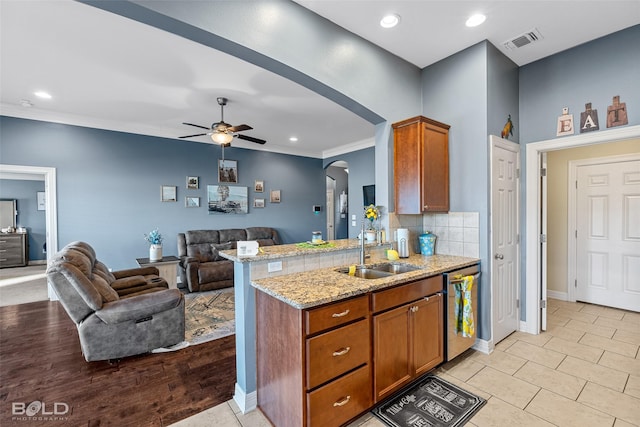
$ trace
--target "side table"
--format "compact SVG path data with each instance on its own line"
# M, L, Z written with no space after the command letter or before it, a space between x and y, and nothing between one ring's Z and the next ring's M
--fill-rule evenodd
M165 256L160 260L151 262L149 258L136 258L136 261L140 267L144 267L151 266L156 267L159 271L159 276L166 280L170 288L177 288L177 266L179 262L179 258L175 256Z

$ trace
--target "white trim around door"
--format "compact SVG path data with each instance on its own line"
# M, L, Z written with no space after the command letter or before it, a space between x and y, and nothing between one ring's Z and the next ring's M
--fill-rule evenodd
M526 241L525 246L526 252L525 271L526 319L523 323L526 332L533 334L539 334L541 326L540 310L541 292L540 286L541 280L541 269L542 261L539 249L539 237L541 232L540 215L540 181L539 176L540 166L540 153L550 151L631 139L640 138L640 125L623 127L560 138L526 144L526 175L525 186L526 190L525 211L525 235Z
M20 175L34 175L43 176L45 184L45 212L46 234L47 262L51 260L52 255L58 251L57 220L57 198L56 175L56 169L51 167L44 167L0 164L0 172L10 174L15 174L18 180ZM48 285L48 295L50 300L58 300L57 296L51 287Z

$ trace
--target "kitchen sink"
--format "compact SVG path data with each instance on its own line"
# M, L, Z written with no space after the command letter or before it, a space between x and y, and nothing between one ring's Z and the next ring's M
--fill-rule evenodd
M356 266L355 270L352 276L367 279L376 279L404 273L421 269L418 267L400 263L384 263L371 266ZM349 268L346 267L335 270L339 273L349 274Z
M361 278L366 279L376 279L390 276L394 274L394 273L372 269L372 268L357 266L352 276ZM349 274L349 268L347 267L345 268L341 268L335 271L341 272L339 273Z
M384 264L379 264L369 267L374 270L384 272L388 272L394 274L400 274L413 271L421 269L419 267L407 264L399 263L382 263Z

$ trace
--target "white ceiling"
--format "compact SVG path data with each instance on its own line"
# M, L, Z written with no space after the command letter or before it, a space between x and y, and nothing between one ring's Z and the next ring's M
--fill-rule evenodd
M169 138L198 133L198 129L180 124L188 122L209 126L220 119L220 110L215 98L222 96L229 98L224 120L234 125L245 123L255 128L243 134L268 140L265 146L234 139L232 146L273 151L322 158L373 145L374 126L340 106L293 82L226 54L163 31L84 4L68 0L42 1L0 0L0 114ZM541 42L513 51L502 51L517 64L522 65L627 27L640 23L640 1L520 1L384 1L380 0L308 1L300 0L300 4L414 64L423 67L486 39L502 50L502 42L537 27L545 38ZM396 12L402 17L399 27L384 31L377 24L383 12ZM482 11L489 16L485 24L475 29L466 29L463 22L474 11ZM39 100L32 93L43 89L54 95L52 100ZM27 99L34 105L28 108L20 104ZM291 135L299 137L298 143L288 142ZM192 140L205 143L208 137L199 137Z

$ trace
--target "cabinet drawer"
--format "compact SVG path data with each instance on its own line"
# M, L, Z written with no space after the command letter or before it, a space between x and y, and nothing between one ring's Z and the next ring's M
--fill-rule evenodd
M369 409L371 405L371 380L370 365L367 365L327 385L307 394L307 426L313 427L324 426L334 427L341 425L360 414Z
M5 249L21 249L23 244L23 240L21 236L2 236L0 239L0 249L4 250Z
M306 375L307 389L311 389L340 375L358 366L369 362L370 348L370 335L368 318L357 322L311 338L306 340L307 360Z
M368 313L368 295L363 296L352 299L305 311L305 326L306 334L309 335L344 324L357 319L367 317Z
M404 285L381 291L372 294L372 308L373 312L378 312L405 304L423 297L439 292L443 290L443 278L441 274Z

